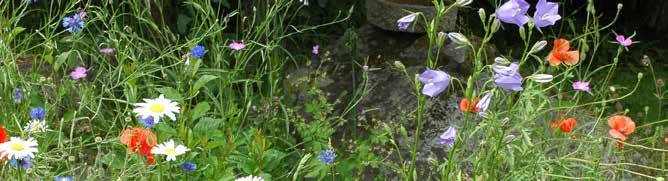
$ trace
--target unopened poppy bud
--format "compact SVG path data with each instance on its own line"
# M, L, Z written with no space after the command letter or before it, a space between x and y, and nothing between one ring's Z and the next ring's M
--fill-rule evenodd
M621 10L623 8L623 4L622 3L618 3L617 8L619 10Z
M98 136L99 137L95 137L95 142L100 143L98 142L102 142L103 139L102 138Z
M642 73L638 73L638 77L637 75L638 79L642 79L642 78L644 74Z
M613 86L610 86L609 89L611 92L615 92L616 90L617 89Z
M647 113L649 110L649 106L645 106L644 109L645 112Z

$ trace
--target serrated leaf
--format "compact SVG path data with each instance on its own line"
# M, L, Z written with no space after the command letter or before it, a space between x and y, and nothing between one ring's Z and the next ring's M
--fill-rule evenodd
M208 102L200 102L192 109L191 114L192 114L191 117L192 120L195 120L203 116L210 110L210 106Z
M195 92L202 88L203 87L210 81L218 78L217 76L211 75L205 75L201 77L195 82L195 83L192 90Z

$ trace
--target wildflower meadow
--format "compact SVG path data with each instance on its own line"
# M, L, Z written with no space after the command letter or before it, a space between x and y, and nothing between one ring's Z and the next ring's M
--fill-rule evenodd
M584 0L177 0L70 0L0 0L0 176L0 180L229 180L240 181L307 180L665 180L668 175L668 135L664 80L668 74L664 38L652 36L644 25L634 25L625 9L633 0L606 1Z

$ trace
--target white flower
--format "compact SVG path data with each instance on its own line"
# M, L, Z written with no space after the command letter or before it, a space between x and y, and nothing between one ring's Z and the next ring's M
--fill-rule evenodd
M164 98L164 95L160 95L157 99L144 99L145 103L137 103L133 105L139 106L132 111L143 118L146 118L152 116L156 124L159 122L161 117L166 116L170 118L171 120L175 121L176 119L174 113L178 113L180 110L177 103L170 100Z
M38 144L36 140L32 138L28 138L28 140L23 140L18 137L11 137L9 141L0 144L0 157L4 157L6 156L11 159L22 159L26 157L30 157L35 158L34 153L39 151L36 147Z
M462 34L461 33L451 32L453 33L448 33L448 38L453 42L459 45L460 46L465 46L470 44L469 40Z
M175 145L174 141L171 138L170 140L164 143L158 145L154 148L151 151L152 154L157 154L166 155L167 157L167 161L176 160L176 156L178 156L184 154L188 151L190 151L191 150L183 145Z
M235 181L263 181L265 180L261 177L257 177L252 175L248 175L250 176L242 177L235 179Z
M298 1L304 4L304 6L308 6L309 4L308 0L300 0Z
M36 133L44 132L48 128L45 121L43 120L32 120L24 127L24 131L31 134Z

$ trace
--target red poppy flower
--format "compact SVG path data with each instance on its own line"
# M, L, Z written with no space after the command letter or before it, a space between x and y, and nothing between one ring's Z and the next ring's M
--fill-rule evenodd
M573 118L569 118L564 120L563 116L561 119L561 120L553 122L550 126L550 127L554 129L558 127L559 127L561 131L567 134L571 132L575 127L577 124L575 119Z
M664 142L667 143L668 143L668 137L666 137L665 139L664 137Z
M149 130L142 128L126 128L122 133L120 137L120 142L128 146L128 154L136 151L139 155L144 156L148 158L147 163L151 165L154 161L154 157L151 153L152 148L157 145L157 139L155 135Z
M557 66L563 63L567 65L574 65L578 63L580 58L579 51L575 50L571 51L569 51L570 47L570 44L568 40L562 39L555 39L552 52L549 54L548 58L547 58L551 66Z
M613 137L619 139L621 142L618 143L617 147L621 147L623 146L623 142L627 140L626 136L634 132L636 126L632 119L626 116L622 116L618 115L617 116L613 116L608 119L608 123L611 128L608 133Z
M473 113L478 112L478 108L475 106L479 103L480 99L476 98L473 105L468 110L469 106L469 100L465 98L461 100L460 105L460 110L463 112L469 112L469 111Z
M0 127L0 143L4 143L4 142L8 141L8 135L5 130L3 126L1 124ZM6 156L2 156L4 157L0 157L0 163L4 161L6 158ZM0 154L1 155L3 155L1 151Z

